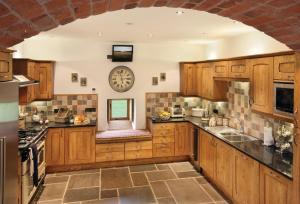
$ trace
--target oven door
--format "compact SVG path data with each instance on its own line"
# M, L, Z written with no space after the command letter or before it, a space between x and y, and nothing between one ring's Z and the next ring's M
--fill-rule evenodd
M285 116L289 117L293 117L294 107L294 84L292 83L274 83L274 111L276 114Z
M40 140L37 145L38 155L38 175L40 181L44 176L45 174L46 163L45 160L45 140L44 138Z

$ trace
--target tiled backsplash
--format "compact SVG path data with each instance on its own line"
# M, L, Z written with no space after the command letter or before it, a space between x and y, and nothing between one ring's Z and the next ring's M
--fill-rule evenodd
M37 101L32 103L25 106L20 106L20 110L29 114L26 118L26 122L31 122L32 120L32 116L36 111L36 110L41 113L42 111L49 121L54 121L55 116L56 112L59 108L68 108L72 111L74 115L80 114L84 114L84 115L92 120L97 120L97 114L98 98L96 94L77 94L71 95L67 94L69 95L55 95L53 100L51 101Z
M263 115L252 112L249 103L249 82L231 82L230 85L229 90L227 94L228 102L211 102L200 98L194 97L187 97L189 98L182 97L177 93L146 93L146 116L149 117L157 114L161 111L169 111L169 108L175 105L180 105L186 109L186 115L191 115L191 108L196 107L208 108L211 114L213 109L217 109L219 113L230 119L229 122L229 126L239 129L240 127L240 123L244 125L244 129L245 133L261 139L263 139L264 125L269 121L275 133L278 128L280 124L284 124L293 129L293 124L279 121L272 118L267 117Z

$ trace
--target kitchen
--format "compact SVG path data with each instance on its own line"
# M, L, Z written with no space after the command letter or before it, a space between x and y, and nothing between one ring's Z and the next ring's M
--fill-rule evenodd
M191 19L221 18L207 13L198 16L199 11L160 8L124 10L95 16L106 28L112 21L115 27L101 32L96 28L92 32L96 37L88 40L88 32L80 34L80 29L91 23L89 29L96 27L90 18L74 22L31 38L10 48L17 51L3 50L6 62L1 66L12 67L5 77L14 75L21 88L11 87L19 90L19 96L10 94L13 99L11 115L19 117L20 152L25 152L16 163L11 165L19 165L19 179L18 197L19 203L73 203L212 203L297 203L298 186L298 159L297 137L293 137L297 119L298 98L292 94L297 93L297 72L299 55L285 45L258 31L248 30L249 33L226 37L224 41L205 45L183 43L155 42L159 32L145 34L146 39L138 40L134 43L118 43L113 40L126 41L126 36L120 36L115 29L122 28L133 38L140 38L135 35L137 27L143 31L142 22L151 26L151 19L145 22L144 16L156 14L157 19L169 18L170 22L175 18L188 20L179 22L180 28ZM126 45L132 45L133 62L114 62L113 45ZM125 103L126 115L114 117L114 105L121 101ZM117 86L123 80L115 80L121 72L129 75L128 87ZM228 30L244 25L226 19L218 25L226 24ZM10 109L1 107L1 115L7 115ZM159 195L161 184L168 195ZM248 44L249 49L238 46L241 41ZM6 93L9 87L3 87L0 93ZM277 148L266 146L274 143L275 138ZM230 54L225 50L227 46L232 46ZM261 50L255 50L259 44L264 46ZM84 52L78 51L77 47L86 48ZM124 123L127 128L117 128ZM186 50L178 56L178 50ZM181 190L189 189L190 194ZM30 79L24 81L22 75ZM17 151L5 155L15 155ZM34 162L34 154L39 158ZM119 25L120 15L123 20ZM7 100L3 95L1 101ZM10 159L17 161L17 157Z

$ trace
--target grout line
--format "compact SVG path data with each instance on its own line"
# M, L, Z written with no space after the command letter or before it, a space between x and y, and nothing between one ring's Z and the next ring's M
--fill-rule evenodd
M154 198L156 203L158 203L158 201L153 189L148 177L148 176L144 171L144 174L148 182L149 186Z
M128 167L128 172L130 177L131 183L133 187L135 186L132 178L129 166Z
M167 182L165 181L163 181L164 183L167 187L167 188L169 191L176 204L178 204L178 202L175 197L170 188Z
M211 200L215 202L215 201L212 197L205 189L198 181L197 182L195 177L193 180L193 181L197 183L202 190L206 193Z
M68 180L66 185L65 190L63 194L62 201L62 203L64 203L64 199L66 192L68 188L69 183L71 178L71 176L68 176Z

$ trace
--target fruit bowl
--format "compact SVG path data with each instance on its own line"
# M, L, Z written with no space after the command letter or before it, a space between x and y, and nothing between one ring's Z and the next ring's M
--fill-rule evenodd
M169 120L171 115L169 112L164 111L159 114L159 118L162 120Z

